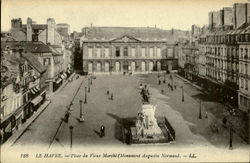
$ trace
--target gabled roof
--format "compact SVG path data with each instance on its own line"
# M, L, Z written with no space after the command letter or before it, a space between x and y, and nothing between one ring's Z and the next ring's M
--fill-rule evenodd
M46 71L46 67L41 64L36 57L35 57L30 53L24 53L23 56L33 68L34 68L40 73L42 73Z
M87 28L86 26L85 31L86 29L86 35L83 36L85 41L110 41L123 36L129 36L142 41L162 41L170 43L174 43L174 42L178 41L179 38L184 37L186 32L178 30L173 30L173 34L171 30L165 30L157 28L147 27L91 27Z

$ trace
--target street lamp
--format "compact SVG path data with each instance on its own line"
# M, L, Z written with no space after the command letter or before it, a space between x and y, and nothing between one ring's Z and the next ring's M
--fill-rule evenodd
M233 138L233 131L232 133L233 127L231 123L230 125L229 134L230 134L229 147L230 150L234 149L233 148L232 144Z
M72 125L69 127L70 131L70 147L72 150L72 138L73 130L73 126Z
M82 110L82 102L84 101L80 100L79 103L80 101L80 117L79 121L82 122L84 121Z
M199 119L202 119L201 110L201 99L200 101L199 114Z
M85 100L84 102L86 105L87 101L87 92L86 94L87 90L87 87L85 85Z
M90 92L90 78L88 78L88 92Z
M184 86L182 86L182 102L184 102Z

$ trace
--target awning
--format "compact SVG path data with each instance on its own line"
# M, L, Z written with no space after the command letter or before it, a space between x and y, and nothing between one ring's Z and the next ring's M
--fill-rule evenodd
M65 77L63 73L60 77L63 79L65 78Z
M56 82L58 84L62 81L61 77L60 79L59 77Z
M33 103L34 107L35 106L41 102L43 98L41 97L43 96L38 96L32 100L31 103Z
M33 94L37 93L32 89L30 89L31 93Z
M35 86L34 88L32 88L34 92L36 92L37 93L38 91Z
M38 84L35 88L39 91L40 91L39 85Z

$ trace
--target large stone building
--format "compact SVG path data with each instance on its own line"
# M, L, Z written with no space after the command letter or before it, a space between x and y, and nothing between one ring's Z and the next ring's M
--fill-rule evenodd
M156 71L172 71L173 69L177 69L177 52L175 46L176 41L181 37L185 37L185 32L174 33L174 30L170 31L162 30L157 28L143 27L91 27L83 29L84 34L81 38L81 43L83 55L83 73L122 73L126 72L139 73L144 73Z

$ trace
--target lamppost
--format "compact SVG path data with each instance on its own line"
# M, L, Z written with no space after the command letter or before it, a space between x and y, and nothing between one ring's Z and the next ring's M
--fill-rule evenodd
M232 124L230 124L229 135L230 133L229 145L229 149L232 150L233 148L232 144L233 138L233 131L232 133L233 128Z
M184 86L182 86L182 102L184 102Z
M91 76L90 80L91 86L92 84L92 78Z
M90 78L88 78L88 92L90 92Z
M82 110L82 102L84 101L80 100L79 103L80 101L80 117L79 121L82 122L84 121Z
M72 140L73 130L73 126L72 125L69 127L70 131L70 147L72 150Z
M86 105L87 101L87 87L85 85L85 100L84 102Z
M200 101L199 114L199 119L202 119L201 108L201 99Z

